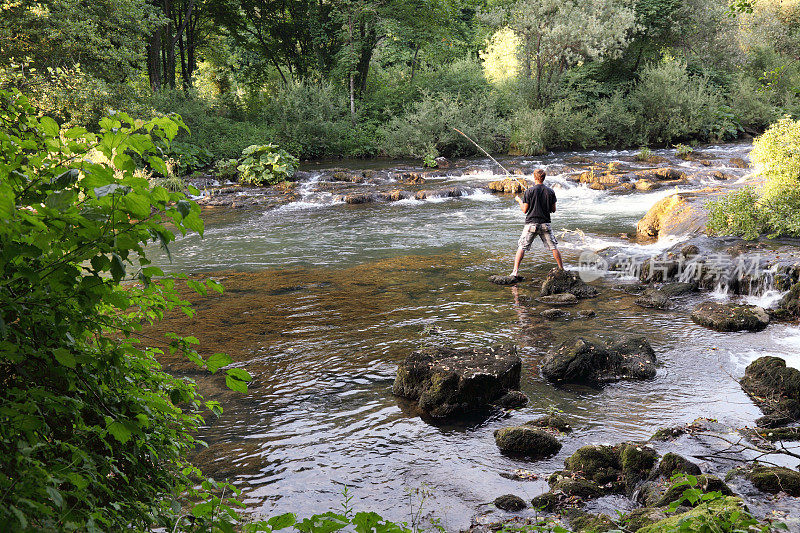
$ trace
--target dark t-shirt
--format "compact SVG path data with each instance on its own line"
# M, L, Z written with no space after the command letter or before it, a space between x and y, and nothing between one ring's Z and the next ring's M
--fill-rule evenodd
M542 184L536 184L525 191L523 195L523 203L529 204L527 209L525 222L526 224L539 223L551 223L550 213L556 202L556 196L553 190Z

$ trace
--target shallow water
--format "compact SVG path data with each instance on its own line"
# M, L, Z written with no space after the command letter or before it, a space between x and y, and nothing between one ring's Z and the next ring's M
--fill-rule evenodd
M561 466L565 457L584 444L648 438L656 429L707 417L734 426L752 425L760 413L735 382L748 362L762 355L777 355L800 367L800 328L777 324L760 333L717 334L691 323L687 310L709 294L691 295L672 311L651 311L634 305L635 298L605 279L595 282L602 294L569 310L595 309L597 318L548 322L537 316L546 306L533 302L540 281L552 266L552 256L537 243L522 265L528 280L516 289L492 285L485 280L489 274L510 270L522 217L511 196L494 196L478 191L492 176L487 162L487 172L437 180L444 186L456 183L477 189L464 198L358 205L337 204L330 194L316 192L314 182L303 185L303 201L268 211L210 211L204 240L192 236L176 241L168 269L221 277L226 294L197 300L197 318L173 317L162 327L196 334L205 353L226 351L255 377L247 397L226 392L218 378L201 375L176 361L165 361L170 370L188 372L210 396L222 399L226 413L201 432L209 446L193 459L210 475L237 481L250 511L267 515L289 511L306 515L340 506L345 485L351 489L358 509L371 509L393 520L407 520L422 497L407 492L421 488L430 494L424 504L450 530L463 529L498 495L512 493L528 499L546 490L545 476ZM425 338L431 325L439 329L438 338L462 347L517 343L523 360L523 389L532 402L520 411L448 426L421 420L412 405L390 394L396 365ZM618 195L574 185L557 174L547 178L560 198L553 225L568 265L575 264L580 251L613 245L657 253L675 241L640 245L623 238L653 203L675 190ZM654 381L612 384L600 390L578 387L556 388L541 379L536 368L543 353L555 344L579 336L645 335L662 362ZM554 409L562 410L577 430L563 439L564 449L550 460L533 463L506 458L497 451L492 431L526 421ZM723 157L714 163L724 167L729 157L746 157L749 145L731 145L703 149ZM517 482L499 476L520 467L541 474L540 480ZM588 152L579 155L610 162L633 152ZM572 153L544 157L536 163L555 169Z

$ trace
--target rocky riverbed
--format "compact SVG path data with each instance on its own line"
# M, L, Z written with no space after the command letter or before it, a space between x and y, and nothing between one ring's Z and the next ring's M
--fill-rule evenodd
M789 240L750 242L710 237L669 220L691 193L699 213L706 192L719 193L747 180L747 145L704 147L693 161L678 160L668 151L658 151L653 161L637 162L632 152L589 152L502 160L523 181L533 168L544 167L560 201L553 225L575 282L577 295L549 279L553 259L537 242L523 264L523 280L501 287L487 278L509 272L522 217L510 196L518 177L505 181L483 160L455 161L450 168L427 172L413 166L353 163L303 169L296 182L265 190L207 183L200 202L206 205L207 235L179 239L161 266L219 279L227 289L224 295L186 295L199 308L194 318L171 314L163 325L145 332L151 341L167 329L196 333L204 354L225 351L256 377L246 398L227 391L217 377L199 374L175 356L164 355L163 363L174 372L188 373L209 395L222 401L226 412L201 432L209 446L193 458L210 474L242 485L248 510L257 515L293 511L305 515L338 507L344 485L356 495L358 508L374 510L395 521L408 520L408 491L425 495L425 515L440 519L448 531L490 527L492 523L531 520L537 513L531 502L541 497L565 504L573 528L617 517L615 510L657 517L665 510L635 492L647 483L668 491L667 465L696 465L703 475L717 477L760 518L778 518L797 528L800 509L794 497L767 482L775 472L740 469L761 451L731 449L723 439L759 447L785 445L796 433L792 420L780 414L765 422L760 384L743 390L738 381L752 362L763 356L782 358L791 369L799 366L797 243ZM464 404L458 396L476 380L455 380L445 372L427 374L429 385L452 383L452 388L427 389L429 399L444 398L448 417L421 407L415 394L393 395L398 371L412 354L484 353L491 347L513 345L520 364L519 383L504 384L479 409L449 409ZM617 476L610 488L592 472L574 466L576 453L589 445L612 451L606 472ZM650 462L629 475L622 464L624 451L641 449ZM747 325L734 333L694 316ZM777 465L794 469L798 463L788 455L769 456ZM637 222L649 218L658 232L637 232ZM590 497L574 498L568 486L582 487ZM647 214L660 200L671 204L652 217ZM586 370L554 374L548 379L544 368ZM526 443L544 451L537 456L525 451Z

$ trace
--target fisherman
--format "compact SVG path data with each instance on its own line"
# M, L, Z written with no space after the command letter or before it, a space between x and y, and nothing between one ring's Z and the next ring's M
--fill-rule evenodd
M542 241L551 251L559 269L563 270L562 258L557 247L558 243L552 231L550 214L556 212L556 195L552 189L543 184L547 173L542 169L536 169L533 174L535 184L524 191L522 199L518 194L515 199L526 216L524 229L518 241L518 248L511 277L518 277L518 270L526 251L529 251L534 238L538 235Z

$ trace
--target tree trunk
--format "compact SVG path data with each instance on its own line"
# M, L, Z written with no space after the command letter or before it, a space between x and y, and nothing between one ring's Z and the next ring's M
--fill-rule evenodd
M162 81L161 56L161 48L162 34L161 30L157 30L150 36L147 48L147 62L148 76L152 92L156 92L161 89Z
M415 47L414 55L412 61L412 68L410 80L413 81L415 76L415 72L417 63L418 54L420 49L420 45L417 43Z
M175 44L173 21L173 9L172 0L164 0L164 11L169 20L166 28L165 41L166 49L164 50L165 54L165 82L168 84L169 88L174 90L176 86L176 69Z

